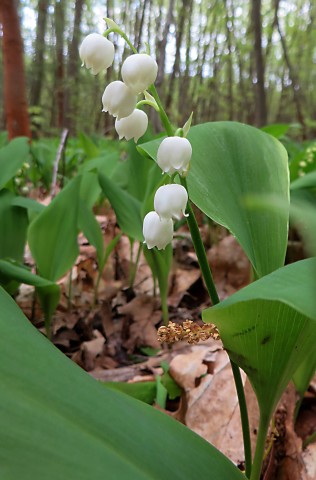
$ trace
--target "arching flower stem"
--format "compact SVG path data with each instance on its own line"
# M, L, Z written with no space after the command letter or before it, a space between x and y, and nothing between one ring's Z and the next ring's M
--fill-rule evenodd
M139 101L136 105L136 108L138 108L142 105L148 105L155 109L159 114L160 111L158 105L156 103L152 102L149 100L143 100Z

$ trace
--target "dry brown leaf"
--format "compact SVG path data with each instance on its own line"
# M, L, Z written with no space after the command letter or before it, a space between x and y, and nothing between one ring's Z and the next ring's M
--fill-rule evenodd
M119 313L130 317L131 322L129 328L129 334L127 339L124 343L125 348L131 353L136 347L145 346L150 346L154 348L161 348L157 338L157 331L155 326L161 319L161 313L160 309L157 309L157 302L155 298L145 295L141 295L136 297L130 302L118 308Z
M105 340L102 334L98 330L94 330L93 333L95 337L93 340L88 341L81 343L82 361L85 369L89 371L93 369L95 365L96 361L96 357L102 354L103 352Z
M235 238L231 235L224 238L207 252L207 256L212 269L214 280L221 297L223 298L228 296L248 284L250 280L250 263L242 249Z
M187 291L198 279L201 275L201 270L193 268L189 269L185 269L177 268L173 276L173 280L172 289L169 295L168 300L168 304L173 307L177 307L181 301L184 295Z
M184 417L186 425L220 450L236 464L244 461L244 456L241 425L240 420L238 401L228 356L225 351L219 349L219 342L209 341L207 346L198 345L191 347L192 353L187 355L179 355L170 362L170 373L173 377L186 391L186 398L187 410ZM245 374L242 378L245 382Z

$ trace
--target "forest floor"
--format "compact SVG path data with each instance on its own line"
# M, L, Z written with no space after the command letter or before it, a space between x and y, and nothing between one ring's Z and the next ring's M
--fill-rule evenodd
M96 379L107 382L152 383L163 375L163 364L169 364L169 373L181 389L178 394L168 397L163 407L154 401L154 406L183 423L218 448L243 470L244 464L244 455L238 403L228 357L219 340L210 339L195 345L179 342L170 347L160 345L157 336L157 329L162 323L159 295L153 296L154 286L151 272L143 256L140 257L133 287L129 286L131 248L128 239L122 235L104 270L96 299L95 286L98 274L95 251L84 237L80 236L80 254L72 270L59 282L62 293L60 303L52 322L52 341L59 349ZM316 430L316 378L304 398L295 426L292 420L297 398L293 387L289 386L279 404L268 441L264 480L316 480L316 444L312 443L303 450L303 441ZM168 304L170 321L178 323L188 319L201 323L201 311L210 305L188 232L184 227L179 236L174 242L174 260L169 282ZM201 231L206 246L213 245L206 250L220 298L224 299L250 282L251 272L249 262L235 239L224 228L201 225ZM39 306L34 300L33 288L22 285L16 300L24 312L37 328L44 333L43 316ZM252 440L255 445L258 422L258 408L250 385L244 376L245 389L249 408ZM97 216L107 244L118 232L114 214L110 211L107 215ZM26 262L32 265L32 258L27 254Z

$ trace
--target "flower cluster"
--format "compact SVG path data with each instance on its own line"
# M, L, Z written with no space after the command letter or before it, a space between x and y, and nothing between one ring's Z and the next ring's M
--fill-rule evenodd
M169 322L168 326L161 326L158 330L158 339L160 343L165 343L172 344L179 341L186 340L190 344L196 344L200 341L205 341L210 338L212 338L216 340L220 339L219 333L216 327L212 324L208 324L200 326L192 321L190 320L185 320L181 326L181 324L177 324L173 322Z
M108 112L116 118L115 127L120 139L125 137L128 140L134 138L135 142L146 132L148 125L148 118L146 113L136 108L137 99L137 95L147 89L155 80L157 76L158 68L156 61L149 55L145 53L130 55L124 62L122 66L121 73L123 81L112 81L105 89L102 98L103 111ZM82 43L79 50L80 57L84 65L95 75L112 65L114 58L114 45L107 39L101 35L96 33L92 33L85 38Z
M148 249L150 249L156 246L159 250L164 248L173 240L173 223L172 219L180 219L182 214L185 214L185 210L188 199L188 195L186 190L183 186L176 184L170 184L159 187L155 194L154 201L154 207L155 211L151 211L145 216L143 226L143 233Z
M156 81L158 69L156 61L149 55L145 53L135 53L128 57L123 63L121 71L122 80L113 81L106 87L102 97L103 111L108 112L116 118L115 127L120 139L125 137L127 141L133 138L135 142L146 132L148 125L148 117L144 111L137 109L137 95L143 92L146 100L140 103L147 103L160 110L155 100L146 90ZM149 212L144 218L143 229L144 241L149 249L156 247L163 250L173 239L173 219L179 220L184 213L188 199L187 191L183 186L176 184L168 184L160 187L155 194L154 203L154 211ZM169 136L162 141L157 152L157 163L163 172L171 176L175 174L184 175L188 173L192 152L191 143L183 136ZM83 65L91 69L93 74L97 74L111 65L114 59L114 45L102 35L93 32L83 40L79 52ZM182 135L186 134L191 122L191 117L182 130ZM111 20L107 19L108 23L118 28Z

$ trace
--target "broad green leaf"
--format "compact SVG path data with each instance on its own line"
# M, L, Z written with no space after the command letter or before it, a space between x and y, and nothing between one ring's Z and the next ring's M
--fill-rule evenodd
M58 305L60 296L60 288L57 284L32 273L31 271L24 266L7 260L0 260L0 273L9 279L13 279L19 283L24 283L35 287L46 319L48 324L51 317Z
M152 381L147 382L135 382L131 383L123 382L108 382L102 383L105 387L122 392L128 395L141 401L151 405L154 403L156 396L156 382Z
M83 163L79 169L79 173L82 173L95 170L95 171L100 172L107 176L111 177L120 163L119 155L116 151L115 153L108 153L98 157L90 160Z
M126 178L128 179L127 190L131 195L141 201L143 201L148 190L148 178L155 176L155 183L160 180L162 176L160 168L156 165L153 165L151 160L142 156L137 149L134 141L129 141L128 148L129 157L125 163L126 169Z
M67 270L71 268L78 254L78 246L77 242L78 228L78 208L81 176L79 176L69 182L69 183L54 199L32 222L29 227L28 234L28 241L40 275L54 282L63 275Z
M316 170L315 170L295 180L291 183L291 190L303 189L304 188L316 188Z
M168 279L171 267L173 255L172 246L168 245L164 250L152 249L148 249L146 245L143 248L143 252L147 262L151 269L154 278L158 280L159 289L161 298L166 300L167 299L169 283L168 284Z
M288 211L266 213L247 210L243 203L244 198L252 194L277 194L289 205L289 180L287 154L283 146L274 138L250 126L233 122L216 122L202 124L191 128L188 137L192 145L193 151L190 170L187 179L190 198L206 215L229 229L240 243L251 262L256 273L260 277L269 273L283 265L287 243ZM141 145L143 151L155 159L160 140Z
M245 477L229 460L204 440L173 419L147 405L124 394L106 388L69 360L35 329L24 316L10 297L0 290L0 379L2 387L0 391L0 464L1 478L8 480L33 480L37 479L54 480L74 479L79 480L194 480L198 478L208 478L210 474L214 480L241 480Z
M92 209L96 202L100 196L101 190L98 179L98 175L94 172L86 172L82 174L82 178L80 188L80 197L87 207L88 208Z
M29 139L24 137L20 137L13 140L6 146L0 149L0 189L2 189L6 184L16 173L19 168L27 161L29 153Z
M99 174L99 182L104 194L110 202L115 212L119 226L123 232L133 239L143 241L142 226L143 223L141 215L141 203L127 192L119 187L111 180L102 174Z
M262 131L269 134L278 139L284 136L288 131L290 127L290 124L272 124L261 128Z
M261 411L267 418L271 415L284 389L294 373L307 356L315 349L316 335L316 257L295 263L282 268L244 288L219 304L205 311L203 315L203 321L214 323L218 327L224 346L232 359L247 373L257 395Z
M0 223L1 227L0 244L0 258L10 258L22 263L26 239L26 235L28 223L27 212L25 209L18 206L14 206L14 202L16 198L14 194L7 190L5 189L0 191Z
M87 239L88 239L89 243L95 247L97 254L98 264L101 265L103 260L104 252L104 247L103 236L101 228L93 213L89 207L80 199L79 206L78 224L79 228L84 234Z
M12 199L11 206L16 206L24 208L32 212L39 213L45 209L44 205L31 198L19 196L17 196Z
M84 151L87 157L88 158L92 158L96 157L100 155L100 150L90 137L89 137L82 132L80 132L78 136L79 140L79 143Z
M297 390L302 398L309 385L315 373L316 369L316 349L314 348L306 357L295 372L292 379Z

